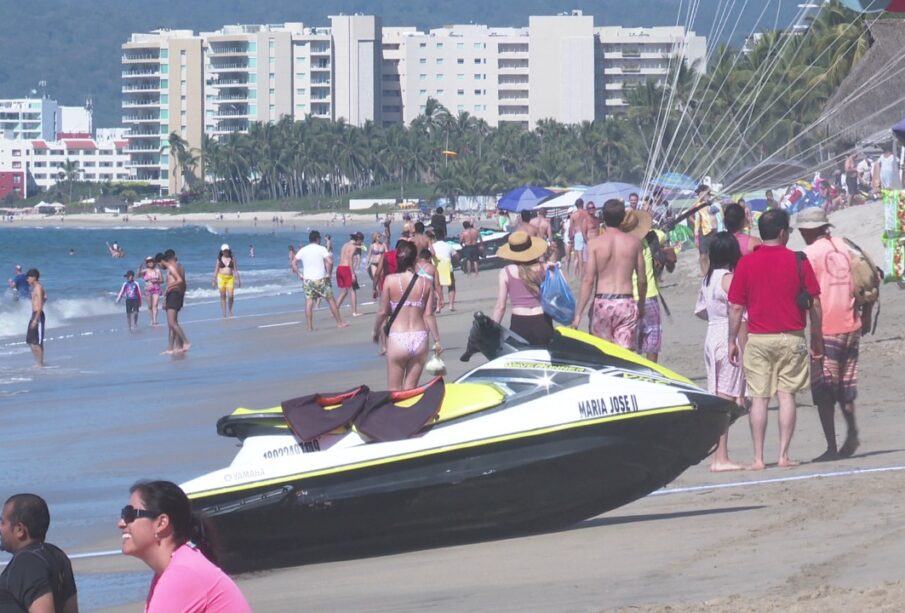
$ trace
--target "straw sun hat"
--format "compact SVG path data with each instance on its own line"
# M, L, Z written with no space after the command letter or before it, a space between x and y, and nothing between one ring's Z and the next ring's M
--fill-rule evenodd
M515 262L520 262L524 263L536 260L542 256L547 250L547 244L542 238L529 236L525 231L515 231L509 235L507 243L497 250L497 256L503 259Z
M652 225L652 218L649 212L636 210L628 210L620 227L621 231L634 236L639 239L643 239L651 229Z

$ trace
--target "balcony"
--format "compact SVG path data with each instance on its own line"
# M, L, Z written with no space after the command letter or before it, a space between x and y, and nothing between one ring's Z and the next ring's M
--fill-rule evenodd
M329 55L331 52L330 45L316 44L312 44L310 47L310 55Z
M527 116L529 112L528 105L500 105L499 107L499 116L512 118L514 116Z
M215 57L240 56L244 56L249 54L249 50L247 45L239 45L217 46L212 45L209 49L210 56Z
M130 130L126 137L131 141L133 139L145 139L150 138L159 139L161 135L160 136L159 130Z
M122 108L137 108L156 107L160 106L160 101L156 98L141 98L143 99L124 100L121 105Z
M241 131L246 131L249 126L249 121L237 121L233 120L231 121L224 121L217 124L211 132L216 135L224 135Z
M244 102L248 101L249 99L247 94L233 94L229 95L219 95L213 99L216 102L235 102L239 101Z
M159 53L139 53L137 54L124 54L121 58L122 63L159 63L160 59Z
M523 56L528 54L529 50L528 44L500 44L498 47L499 54L510 56Z
M528 97L528 91L510 90L500 90L499 93L498 100L522 100L527 101Z
M126 85L122 87L122 93L137 92L159 92L160 88L155 85Z
M123 150L123 152L128 154L139 153L159 153L161 148L154 146L132 145L127 145Z
M137 158L125 164L125 168L158 168L160 165L160 160L152 158Z
M213 72L239 72L246 71L251 69L248 62L226 62L222 63L210 63L210 70Z
M159 67L154 69L135 70L123 71L122 74L122 78L126 79L137 78L141 78L145 79L158 77L160 76Z
M221 120L235 118L246 118L250 117L250 113L246 110L216 110L213 118L216 120Z
M158 114L137 114L135 115L123 115L122 120L125 123L133 123L154 122L156 123L160 121Z

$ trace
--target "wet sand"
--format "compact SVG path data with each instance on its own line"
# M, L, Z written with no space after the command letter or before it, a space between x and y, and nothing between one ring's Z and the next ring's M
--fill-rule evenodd
M901 376L905 306L894 286L885 286L878 335L863 340L858 414L862 446L851 459L784 470L771 466L764 472L709 473L706 463L691 468L664 491L559 532L361 559L310 565L239 576L238 582L256 611L284 611L317 606L338 610L397 611L466 609L592 611L623 608L631 611L899 610L904 597L905 501L900 493L905 479L905 433L900 413L905 384ZM351 328L337 334L327 313L318 313L316 333L305 334L301 310L202 324L211 328L173 374L195 380L197 391L168 399L166 411L148 420L155 444L135 449L130 477L185 477L227 463L234 450L231 440L216 438L213 423L237 404L269 406L304 392L341 390L364 381L375 387L384 382L385 368L368 339L372 317L353 320ZM705 377L702 352L705 325L691 315L697 289L695 254L686 252L664 289L674 316L664 324L663 363L701 383ZM458 361L473 310L492 310L495 272L474 279L460 278L458 313L442 315L439 322L451 378L469 368ZM151 573L137 561L114 556L75 561L76 572L86 581L112 576L124 578L119 601L142 598ZM792 458L807 461L824 451L823 435L808 393L802 393ZM878 206L842 212L833 219L840 230L872 251L879 250ZM730 452L737 462L751 462L751 446L747 420L741 420L730 430ZM118 549L119 539L114 527L115 509L110 509L110 535L70 552ZM218 380L216 367L225 360L242 364L254 376ZM778 441L774 409L767 438L767 459L775 461ZM320 365L334 353L359 356L354 362ZM111 437L121 433L114 423L105 432ZM134 611L139 605L129 604L111 610ZM129 482L121 475L124 503Z

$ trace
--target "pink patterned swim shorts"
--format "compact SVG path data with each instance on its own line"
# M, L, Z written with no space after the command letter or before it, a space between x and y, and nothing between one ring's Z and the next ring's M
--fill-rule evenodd
M624 348L632 351L636 350L637 332L639 321L637 303L631 294L597 294L594 300L591 313L590 330L592 334L600 338L611 341Z

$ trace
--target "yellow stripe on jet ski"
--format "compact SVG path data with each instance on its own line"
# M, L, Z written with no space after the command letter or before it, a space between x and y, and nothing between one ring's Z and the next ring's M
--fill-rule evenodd
M445 385L445 391L440 410L436 421L441 422L457 418L499 405L505 398L505 394L499 387L492 383L450 383ZM282 414L282 407L273 407L266 409L259 409L237 408L232 414L233 416L244 415L275 415ZM412 406L423 397L423 393L410 398L396 402L396 406L405 407ZM328 410L339 407L339 405L324 407ZM288 428L284 425L278 426L274 428Z
M607 422L695 410L692 405L679 405L679 406L615 415L569 423L528 431L484 439L470 441L458 444L419 451L352 464L332 467L304 473L211 490L191 494L187 497L193 500L204 497L236 492L261 487L268 487L294 481L300 478L312 478L401 461L485 445L538 436L555 432L596 425Z
M645 358L629 350L623 348L613 343L569 327L564 326L556 328L557 332L568 338L574 339L596 347L606 354L646 367L672 380L694 385L691 380L675 372Z

